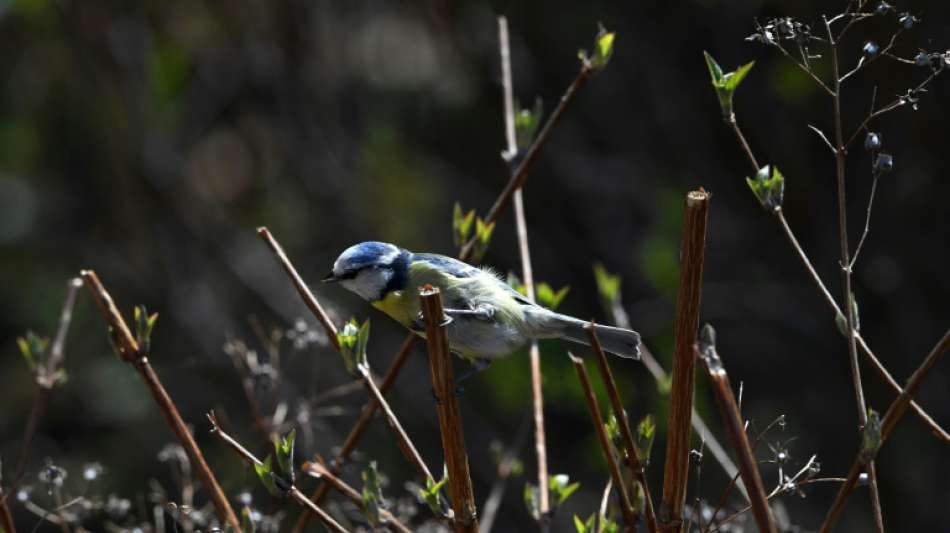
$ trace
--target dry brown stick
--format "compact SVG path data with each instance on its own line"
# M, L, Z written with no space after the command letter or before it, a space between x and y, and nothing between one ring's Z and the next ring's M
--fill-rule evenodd
M17 463L14 476L15 485L19 484L23 477L29 458L32 440L46 409L53 388L60 382L57 375L64 358L64 349L66 337L70 326L77 292L82 286L82 280L78 278L71 278L67 286L67 295L63 305L56 334L50 348L49 357L43 367L37 366L37 373L35 379L37 390L22 441L21 451Z
M568 354L580 381L592 420L593 425L595 429L605 457L613 484L619 494L621 502L621 509L625 522L625 532L636 532L637 517L633 507L616 458L614 453L612 444L604 426L604 420L592 388L586 368L582 359L575 356L569 352Z
M452 362L449 347L446 327L447 323L443 310L440 291L437 287L427 286L420 289L420 298L423 315L426 322L426 335L429 353L429 362L433 389L437 397L437 410L454 515L452 521L455 531L461 533L478 533L476 510L467 454L465 446L461 415L455 391Z
M435 481L431 473L411 440L381 392L372 379L367 367L361 367L362 379L371 397L381 408L388 424L395 435L400 448L406 458L417 470L419 474L423 479Z
M319 459L314 462L305 462L302 467L302 471L315 478L327 481L330 485L356 505L361 507L364 503L361 494L343 480L332 473L327 465ZM381 508L379 511L381 518L391 526L402 533L411 533L411 530L403 525L390 511Z
M148 354L141 352L138 343L132 334L110 295L102 284L94 271L84 270L81 275L110 329L114 345L121 358L135 368L149 389L159 409L186 452L202 483L209 494L220 520L230 525L237 531L241 531L239 522L223 491L179 413L177 408L160 381L148 360Z
M6 502L7 499L1 486L0 488L0 528L6 533L16 533L15 524L13 520L12 514Z
M543 404L543 377L541 371L540 353L537 341L532 340L529 347L529 361L531 373L533 414L535 431L535 446L538 475L539 512L542 523L547 520L550 511L549 482ZM501 59L506 147L505 159L510 163L518 152L516 134L513 89L507 19L498 16L499 46ZM523 278L528 299L535 300L535 288L523 199L523 189L519 188L512 193ZM509 171L513 174L516 170L509 165Z
M909 379L907 384L900 396L890 404L881 423L880 443L877 450L873 450L869 456L859 451L853 463L845 482L841 487L821 527L822 532L830 531L842 512L846 501L853 489L863 468L872 461L879 448L886 442L897 423L905 414L910 404L911 399L916 393L925 379L936 364L950 348L950 330L948 330Z
M615 416L618 422L626 451L626 459L629 467L642 486L644 494L644 513L649 533L656 533L658 527L655 514L652 498L644 471L644 465L639 456L625 410L605 353L602 348L592 323L585 328L591 342L591 346L597 357L599 371L612 405Z
M688 481L690 442L690 429L695 377L695 359L692 347L696 339L700 306L705 239L710 195L702 189L688 193L686 197L682 245L680 255L680 282L677 296L674 355L668 430L666 461L664 471L663 501L659 517L661 531L680 531Z
M836 316L844 316L834 298L821 279L785 218L782 208L778 207L772 213L781 228L788 242L793 249L826 302L833 311ZM880 377L895 394L900 395L903 391L900 385L876 356L859 332L854 332L855 339L862 352L866 357ZM945 443L950 444L950 434L945 430L916 402L912 402L911 407L915 413L930 429L933 434ZM743 151L752 167L753 174L759 170L758 163L733 115L733 121L726 121L738 138Z
M776 533L777 529L769 508L764 484L745 429L744 421L733 393L729 379L715 346L715 333L712 327L707 324L700 335L699 346L694 348L702 358L712 385L715 400L723 421L727 436L736 453L741 475L749 494L754 518L760 532Z
M349 533L345 529L325 511L307 498L295 485L291 484L286 491L287 495L303 506L307 508L321 519L327 527L333 531L340 533ZM247 463L253 466L261 466L263 463L255 456L235 439L221 429L213 411L207 414L208 421L211 423L211 432L219 437L230 447Z

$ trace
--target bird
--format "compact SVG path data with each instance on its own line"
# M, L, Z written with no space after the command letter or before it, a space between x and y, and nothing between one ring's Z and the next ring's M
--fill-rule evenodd
M490 268L473 266L451 257L428 253L415 253L390 243L367 241L353 245L342 252L322 281L326 283L338 283L419 336L425 337L425 322L422 316L418 288L429 285L439 288L442 296L445 316L451 319L446 327L450 351L477 365L486 366L493 360L507 356L532 340L557 338L589 346L588 322L544 308L520 293L506 283ZM640 336L636 331L603 325L593 325L604 351L626 359L640 359Z

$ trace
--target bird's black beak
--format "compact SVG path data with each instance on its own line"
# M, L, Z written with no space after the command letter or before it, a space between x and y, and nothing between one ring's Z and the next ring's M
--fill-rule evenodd
M337 278L332 270L321 280L324 283L331 283L339 281L339 278Z

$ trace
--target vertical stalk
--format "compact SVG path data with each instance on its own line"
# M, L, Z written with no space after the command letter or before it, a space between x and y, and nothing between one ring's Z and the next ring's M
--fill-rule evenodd
M462 425L462 420L455 390L453 370L446 329L447 322L443 310L440 291L437 287L427 286L420 289L420 297L423 314L426 322L426 335L429 352L429 361L433 388L437 397L437 410L454 514L452 522L456 533L478 533L478 527L474 497Z
M839 235L841 253L840 264L844 292L842 304L845 308L848 350L860 428L864 428L867 423L867 410L861 378L855 334L855 308L853 304L852 273L848 240L845 176L845 164L846 150L844 144L840 102L841 98L841 80L837 44L829 23L825 20L831 54L832 74L834 80L833 107L835 135L835 155L838 201ZM867 466L871 501L876 531L880 533L884 531L883 520L875 466L872 460Z
M537 341L532 340L529 347L529 361L531 373L533 414L535 431L535 447L537 462L539 494L539 509L543 529L550 510L549 487L543 405L543 377L541 371L540 353ZM501 60L506 146L506 156L510 162L518 154L513 96L513 83L510 60L510 50L506 17L500 15L498 19L499 33L499 47ZM523 188L518 188L511 194L514 207L520 259L522 264L522 275L528 298L533 301L535 297L535 288L523 199ZM509 168L514 178L514 170L509 164Z
M714 330L707 324L704 328L700 345L700 353L711 382L717 406L720 412L727 435L736 453L741 476L747 488L754 517L760 532L776 533L777 529L769 508L767 495L745 428L742 416L732 390L730 381L716 349Z
M701 189L687 193L686 199L682 246L680 256L680 283L677 297L674 354L666 456L664 472L663 502L660 512L660 530L666 532L678 532L682 528L689 467L690 437L690 422L692 409L695 377L695 359L693 349L697 333L700 304L705 240L710 195Z

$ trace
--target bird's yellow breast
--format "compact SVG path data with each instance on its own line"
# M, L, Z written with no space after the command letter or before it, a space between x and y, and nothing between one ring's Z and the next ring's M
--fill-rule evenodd
M388 292L385 297L379 300L372 302L373 307L383 312L406 327L412 324L420 310L420 306L418 297L411 294L412 291L401 290Z

